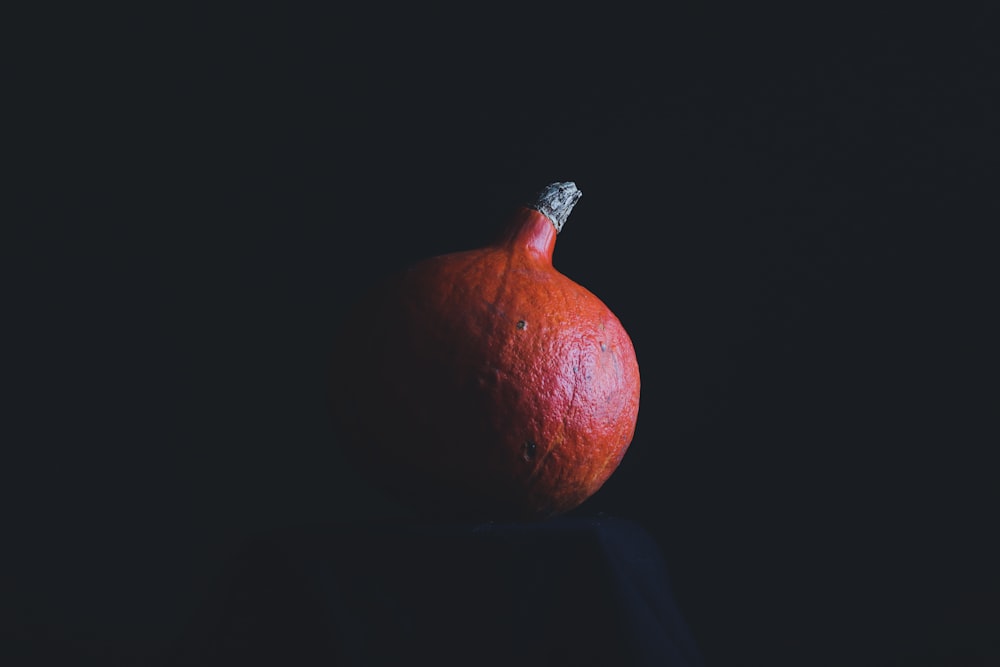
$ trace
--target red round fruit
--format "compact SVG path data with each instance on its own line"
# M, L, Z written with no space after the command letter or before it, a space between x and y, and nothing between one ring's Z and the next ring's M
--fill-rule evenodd
M390 277L368 292L342 325L334 351L331 379L333 412L348 453L371 483L416 509L444 515L496 519L541 519L570 511L596 492L617 468L634 436L641 383L633 344L617 317L598 297L557 271L551 263L556 236L580 194L573 183L554 183L542 191L531 205L517 209L497 242L484 248L433 257Z

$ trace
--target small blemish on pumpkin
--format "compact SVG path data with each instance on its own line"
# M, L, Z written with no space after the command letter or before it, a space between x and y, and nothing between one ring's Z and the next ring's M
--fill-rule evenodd
M529 440L524 443L522 450L522 458L527 462L531 462L535 457L537 449L536 443L530 440Z
M519 320L516 324L516 328L519 330L525 330L527 326L527 322L524 320Z

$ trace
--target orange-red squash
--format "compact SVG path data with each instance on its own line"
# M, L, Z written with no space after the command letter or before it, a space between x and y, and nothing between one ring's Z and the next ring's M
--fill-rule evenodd
M517 209L497 241L488 247L426 259L387 279L366 294L343 324L334 348L331 378L333 413L347 452L368 480L412 508L439 516L523 520L548 518L572 510L597 491L617 468L633 438L639 406L640 374L632 342L616 316L599 298L555 269L551 263L556 236L580 194L574 183L555 183L542 190L533 203Z

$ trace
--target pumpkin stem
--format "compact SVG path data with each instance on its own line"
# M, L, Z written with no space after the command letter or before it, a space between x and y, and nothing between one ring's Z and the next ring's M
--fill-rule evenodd
M560 232L566 220L582 193L573 182L556 182L545 187L536 194L534 201L528 204L528 207L538 211L547 217L553 224L557 233Z

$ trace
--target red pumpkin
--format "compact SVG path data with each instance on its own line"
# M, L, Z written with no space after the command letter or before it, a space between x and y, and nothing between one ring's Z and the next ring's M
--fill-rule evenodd
M573 183L556 183L543 190L532 204L518 209L496 242L485 248L428 258L387 279L368 293L343 323L335 346L332 375L332 407L348 453L369 481L413 508L443 516L489 519L541 519L570 511L596 492L615 471L635 434L641 378L632 342L617 318L598 297L553 268L552 257L557 233L581 194Z

